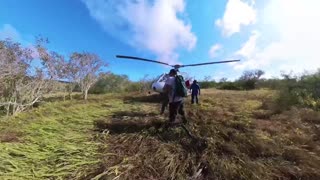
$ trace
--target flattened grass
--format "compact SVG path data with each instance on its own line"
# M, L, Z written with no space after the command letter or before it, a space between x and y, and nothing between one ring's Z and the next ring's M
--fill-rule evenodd
M91 167L99 163L99 150L98 152L99 142L93 141L93 122L96 118L108 115L113 111L122 107L122 102L115 99L111 101L109 96L92 98L87 102L77 100L62 102L51 102L30 111L8 119L2 118L0 125L1 129L0 136L0 179L77 179L85 177L91 173ZM109 105L108 109L104 105Z
M320 179L320 138L319 113L308 109L301 109L295 108L281 113L274 107L274 91L231 91L203 90L200 100L201 105L191 105L188 98L186 102L186 111L189 122L187 127L195 137L205 139L208 147L200 152L197 148L197 140L191 139L183 129L178 127L167 129L162 124L167 120L168 112L163 116L159 115L160 103L156 96L132 95L117 95L91 96L88 102L77 100L62 102L51 102L11 119L2 120L0 126L0 179L167 179Z

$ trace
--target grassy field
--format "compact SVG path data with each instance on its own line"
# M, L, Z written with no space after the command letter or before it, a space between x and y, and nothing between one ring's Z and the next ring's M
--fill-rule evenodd
M311 110L294 108L284 112L279 113L274 102L275 92L263 90L255 91L221 91L213 90L203 90L200 99L201 105L191 105L188 98L186 102L186 111L189 122L186 126L198 139L191 139L181 127L165 129L162 125L167 119L168 111L163 115L159 115L160 105L159 100L155 95L121 94L114 94L95 96L91 95L86 103L81 100L63 101L53 100L29 111L10 118L2 118L0 122L0 179L320 179L320 113ZM205 139L207 143L207 148L202 148L199 139Z

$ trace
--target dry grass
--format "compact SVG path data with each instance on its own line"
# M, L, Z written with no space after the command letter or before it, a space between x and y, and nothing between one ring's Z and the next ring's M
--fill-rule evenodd
M155 114L150 113L143 108L138 112L123 112L106 119L97 121L96 126L100 131L104 130L110 134L102 134L99 140L107 145L101 149L105 152L103 167L100 171L102 179L108 179L112 177L122 179L255 179L320 179L319 143L316 125L319 119L317 113L309 110L295 109L278 114L273 105L273 92L265 91L251 91L251 92L204 90L200 106L190 104L186 102L188 118L190 122L188 126L192 133L198 137L206 139L208 147L202 151L197 151L196 142L189 138L181 128L166 130L162 128L161 124L166 119ZM150 97L139 96L131 99L133 103L149 103L148 105L159 108Z
M53 136L61 137L72 128L77 128L72 131L74 136L78 133L77 137L86 138L82 143L91 143L90 148L79 144L79 139L73 144L69 144L73 149L85 148L89 157L83 160L84 166L75 165L73 171L67 167L65 172L61 166L58 173L50 171L51 175L37 176L56 179L159 179L283 179L320 179L320 125L320 114L311 110L293 108L287 111L279 113L273 103L274 92L262 90L258 91L231 91L203 90L200 100L201 105L191 105L188 98L186 102L186 110L189 123L185 126L192 133L192 137L181 127L166 128L165 124L168 114L159 116L160 104L158 97L154 95L130 95L94 96L87 102L77 101L76 107L69 107L67 102L61 104L59 110L43 109L37 112L42 116L46 115L55 126L64 129L56 132L54 128L49 129L51 141L55 140ZM38 134L26 134L27 131L16 131L16 128L5 128L0 126L0 130L6 130L6 137L0 132L1 143L6 142L7 147L12 144L18 142L26 146L25 141ZM69 153L65 163L72 167L74 158L83 155L81 151L71 149L75 156ZM44 128L47 124L40 124L35 122L37 128ZM73 139L64 139L65 143L73 143ZM15 156L10 158L13 163L19 156ZM46 153L53 159L55 154ZM32 126L33 122L28 122L28 127ZM63 147L66 152L69 148ZM86 165L85 161L92 162ZM3 168L0 164L0 173ZM58 154L63 158L64 154ZM44 172L40 168L38 172ZM45 164L46 168L51 166ZM38 114L34 112L34 117ZM46 141L47 145L51 143ZM93 158L97 158L95 162Z

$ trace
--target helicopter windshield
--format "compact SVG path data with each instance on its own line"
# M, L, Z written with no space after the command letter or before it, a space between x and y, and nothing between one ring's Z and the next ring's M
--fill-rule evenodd
M161 78L160 76L159 82L165 82L168 78L169 75L168 74L164 74Z

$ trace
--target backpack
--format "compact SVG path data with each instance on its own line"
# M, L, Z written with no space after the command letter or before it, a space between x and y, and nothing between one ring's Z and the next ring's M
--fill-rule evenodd
M175 79L175 96L186 97L187 97L187 89L184 79L182 75L177 75Z

